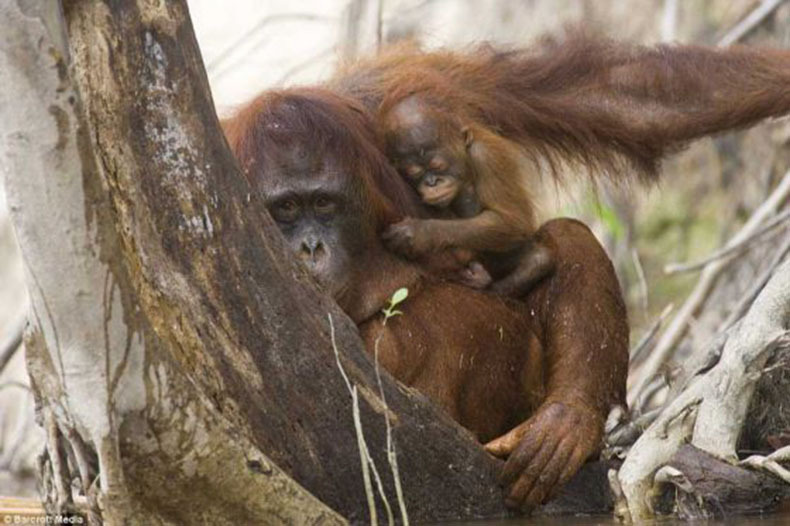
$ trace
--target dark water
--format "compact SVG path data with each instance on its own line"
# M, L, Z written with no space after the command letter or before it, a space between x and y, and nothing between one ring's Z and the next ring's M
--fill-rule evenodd
M544 517L462 522L442 523L442 526L624 526L611 516L588 517ZM639 522L638 525L659 526L695 526L702 525L745 526L751 525L762 526L790 526L790 510L778 513L762 515L736 516L718 520L705 520L683 521L675 519L661 519Z

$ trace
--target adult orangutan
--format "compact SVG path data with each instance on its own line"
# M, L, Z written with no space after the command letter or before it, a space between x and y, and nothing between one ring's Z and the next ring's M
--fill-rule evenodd
M544 225L534 236L554 252L558 267L551 277L543 281L523 303L435 278L415 264L399 258L384 247L379 236L387 226L406 216L422 216L421 205L379 150L370 118L355 102L319 88L265 93L224 124L229 142L247 176L262 193L266 205L290 244L325 289L356 322L370 351L378 335L381 364L400 381L425 393L484 443L517 429L492 450L507 448L515 436L521 439L503 473L510 505L523 509L541 502L572 475L600 445L604 419L612 405L624 403L628 339L626 315L616 277L608 257L587 228L572 220L557 220ZM401 287L409 288L409 297L400 308L404 314L390 321L382 331L380 311L394 291Z
M526 509L544 500L599 447L604 418L610 406L623 401L627 356L627 323L617 281L608 258L587 229L570 220L551 221L534 233L534 241L550 251L556 270L519 303L438 280L384 250L378 235L393 222L412 217L411 225L440 223L447 220L426 218L430 213L386 163L381 114L374 128L357 100L377 111L388 92L395 101L436 88L439 97L420 100L489 132L486 139L519 148L529 157L543 159L555 173L564 162L578 162L596 170L614 170L630 163L648 177L656 172L661 157L693 138L746 124L790 110L790 53L777 51L738 49L723 51L684 47L645 49L577 36L531 51L500 53L485 50L473 54L394 52L355 67L330 85L345 97L320 89L265 93L225 125L229 141L249 178L261 189L268 207L287 239L326 289L355 320L369 345L377 330L376 315L396 287L407 286L411 292L402 316L388 326L381 342L381 362L400 380L423 391L478 436L490 452L507 458L503 474L509 505ZM435 251L428 235L418 226L406 235ZM484 241L491 234L484 228L473 233Z
M686 141L720 130L745 126L763 118L790 112L790 52L747 48L714 49L699 47L661 46L650 48L618 44L577 31L569 33L562 42L545 38L542 46L522 51L497 52L487 47L470 54L446 52L423 53L413 48L395 48L370 60L350 66L333 83L335 88L365 102L371 111L376 111L389 159L435 211L433 219L407 218L384 233L389 247L407 256L416 257L448 248L478 250L497 292L519 296L552 269L551 251L530 239L536 227L530 190L537 184L541 160L556 177L565 163L577 163L594 175L601 174L618 179L633 173L645 179L655 178L662 156L681 147Z

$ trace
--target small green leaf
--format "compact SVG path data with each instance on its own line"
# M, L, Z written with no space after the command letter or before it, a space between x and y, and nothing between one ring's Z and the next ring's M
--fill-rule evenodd
M408 296L408 289L404 288L400 288L395 292L389 300L390 304L385 308L381 310L384 315L383 324L384 322L385 326L388 319L399 315L403 315L403 312L395 309L396 306L404 301Z
M400 288L394 293L390 299L390 309L396 306L405 300L408 296L408 288Z

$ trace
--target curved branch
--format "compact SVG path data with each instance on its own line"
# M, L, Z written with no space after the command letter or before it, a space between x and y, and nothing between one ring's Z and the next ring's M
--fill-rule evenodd
M665 266L664 273L671 274L685 272L700 269L713 262L743 251L766 234L780 226L790 218L790 208L771 218L762 226L750 235L737 242L731 243L725 247L714 252L700 261L688 263L671 263Z

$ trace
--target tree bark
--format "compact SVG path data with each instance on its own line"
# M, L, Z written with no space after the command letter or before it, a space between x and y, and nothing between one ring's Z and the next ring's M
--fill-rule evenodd
M8 200L18 240L23 252L32 306L26 344L28 366L47 440L43 479L49 513L81 512L109 523L157 524L207 521L227 523L276 517L282 522L322 521L341 523L342 519L275 467L252 441L249 426L236 426L214 407L167 351L174 344L158 338L143 308L116 231L117 221L104 173L96 164L90 137L98 130L85 120L83 98L91 95L76 90L68 73L68 52L57 2L36 4L8 2L1 9L0 77L5 90L0 109L6 133L1 144ZM72 494L71 475L78 474L81 488ZM255 472L248 467L253 461L262 467Z
M661 511L667 513L676 512L681 519L690 520L716 517L718 519L733 515L765 513L775 510L782 500L790 497L790 486L772 474L747 469L726 463L691 445L682 445L668 464L683 474L683 484L677 484L676 495L664 501L671 503L669 508Z
M360 394L361 420L371 454L381 473L387 474L385 424L374 369L350 320L328 299L318 292L304 270L293 261L276 227L240 173L220 131L185 2L117 2L85 0L68 2L64 11L52 0L40 3L6 2L0 10L0 79L4 88L0 117L7 132L0 158L5 166L8 201L26 267L32 305L27 342L28 364L49 446L43 464L50 512L79 511L111 523L335 523L367 520L368 513L349 393L335 361L327 318L333 319L341 364ZM401 386L382 373L406 503L414 522L503 515L503 499L494 479L499 465L462 429L420 395ZM384 492L394 497L391 477L384 477ZM78 478L80 490L72 491L71 476Z

